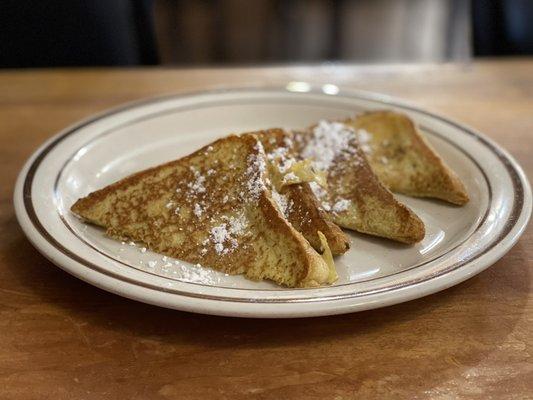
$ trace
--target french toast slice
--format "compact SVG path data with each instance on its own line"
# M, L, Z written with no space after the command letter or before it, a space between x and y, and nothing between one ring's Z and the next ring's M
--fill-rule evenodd
M410 244L421 241L425 234L424 224L416 214L406 206L398 201L389 190L382 185L370 167L354 130L339 122L320 121L316 126L292 134L294 149L302 159L311 159L316 170L327 172L327 187L323 188L315 183L310 183L311 188L318 199L323 209L328 212L335 224L345 228Z
M72 212L89 222L106 228L106 233L113 238L140 241L153 251L193 263L197 263L230 274L242 274L253 280L267 279L288 287L313 287L332 282L337 277L333 266L322 258L280 212L269 188L265 153L261 144L254 135L232 136L217 141L186 157L137 173L78 200L71 208Z
M274 198L278 203L288 221L306 238L313 248L320 250L322 245L318 232L323 234L333 255L339 255L345 253L350 247L349 237L335 224L331 221L331 217L321 208L317 198L314 194L308 181L315 177L302 177L294 167L298 166L297 156L293 151L291 138L289 133L281 129L275 128L254 133L263 145L267 157L272 184L275 189Z
M395 192L417 197L427 197L440 199L458 205L464 205L470 200L464 185L458 177L432 148L415 124L407 115L392 111L378 111L363 114L344 122L352 127L366 139L365 147L367 158L373 170L386 187Z

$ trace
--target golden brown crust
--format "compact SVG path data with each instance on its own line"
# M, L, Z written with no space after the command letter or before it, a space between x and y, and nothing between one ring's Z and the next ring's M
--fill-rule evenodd
M269 279L286 286L315 286L327 282L327 265L300 234L287 222L273 203L270 191L266 185L266 173L261 165L265 165L265 157L255 137L248 135L243 137L231 136L217 141L186 157L137 173L77 201L71 208L73 212L91 222L106 228L109 235L116 238L127 238L145 243L147 247L159 253L194 263L198 263L232 274L243 274L254 280Z
M357 146L357 156L352 159L336 163L332 169L329 181L329 189L330 203L335 203L339 198L351 200L351 206L344 212L332 212L333 220L341 226L361 232L391 239L408 244L413 244L422 240L425 235L425 226L419 217L409 208L397 200L391 192L383 186L372 170L359 146Z
M358 142L352 132L351 138L331 161L327 169L327 190L314 185L315 193L323 207L328 213L334 223L342 227L360 232L390 239L409 244L417 243L422 240L425 234L425 228L423 223L415 213L396 199L380 182L372 170ZM295 133L295 145L298 153L305 153L308 145L312 144L315 126L305 131ZM317 152L321 152L319 142Z
M444 200L457 205L462 205L468 202L469 198L464 185L457 176L434 150L411 119L403 114L391 111L377 111L363 114L354 119L345 121L345 123L357 130L361 129L369 133L368 138L369 151L367 157L374 171L378 176L382 183L392 191L418 197L430 197Z
M299 184L288 185L279 189L281 195L285 196L290 205L288 208L286 217L293 226L306 238L313 248L319 251L322 247L318 234L318 230L322 232L326 238L331 251L335 255L343 254L350 248L350 243L347 236L331 219L321 208L308 183L297 183ZM280 149L285 149L289 156L298 156L292 153L292 148L290 144L291 138L290 132L277 128L259 131L253 133L262 143L266 153L271 155ZM269 161L273 163L272 157Z
M327 266L318 253L312 248L308 242L284 217L279 210L270 196L265 192L260 196L259 205L270 228L276 232L281 237L293 237L293 243L297 248L299 253L303 255L300 259L295 261L303 266L300 270L300 274L296 277L298 287L308 287L319 286L327 282L328 270ZM272 246L279 246L283 243L272 243Z
M71 211L78 215L82 213L104 199L110 194L127 186L134 185L140 182L144 179L152 175L157 171L184 164L189 160L199 155L204 154L211 145L207 145L202 148L182 158L175 160L135 173L124 178L97 191L91 193L85 197L77 200L71 207ZM230 135L217 142L222 143L222 141L228 143L233 142L237 142L241 140L237 135ZM253 139L248 139L250 146L253 142Z
M350 245L348 237L336 224L331 221L330 217L320 206L316 197L311 190L309 183L300 183L302 184L289 185L284 187L282 193L286 195L293 203L288 215L288 219L291 223L309 242L313 247L318 250L322 247L318 233L319 231L323 233L334 256L343 254L349 249Z

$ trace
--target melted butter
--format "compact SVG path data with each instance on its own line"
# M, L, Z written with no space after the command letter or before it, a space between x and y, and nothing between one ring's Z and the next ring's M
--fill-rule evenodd
M325 236L320 230L317 233L321 242L322 252L321 256L326 263L328 267L329 271L327 283L330 284L334 283L338 279L338 275L335 266L333 256Z
M295 162L282 173L279 168L271 168L274 170L272 175L275 187L279 191L285 186L308 182L315 182L321 186L326 188L326 175L325 171L315 171L312 167L311 160L304 160Z
M325 171L316 172L312 167L311 160L305 158L305 160L294 162L289 168L284 176L282 184L287 185L298 183L307 182L315 182L324 187L325 187L326 183L326 178Z

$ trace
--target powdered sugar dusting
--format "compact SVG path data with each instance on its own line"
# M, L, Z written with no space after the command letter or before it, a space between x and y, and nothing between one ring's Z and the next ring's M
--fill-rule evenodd
M315 196L324 210L329 211L332 209L328 200L328 194L326 190L317 183L315 182L310 182L309 184L312 191Z
M275 203L279 210L283 214L285 218L288 218L288 216L291 210L293 204L292 201L287 198L287 196L281 194L275 190L272 190L272 197Z
M337 122L330 122L322 119L315 127L312 132L312 136L301 151L302 157L311 159L315 168L322 171L328 170L331 166L334 160L340 155L346 152L354 154L355 150L349 143L356 138L355 133L352 129L344 124Z
M277 159L282 159L287 155L288 149L287 147L279 147L274 149L269 153L267 155L267 159L270 161Z
M212 228L211 233L211 239L214 244L215 251L219 254L221 254L224 250L224 243L229 237L229 233L228 233L226 224L221 224L223 225L217 226Z
M357 132L357 136L360 143L369 143L372 138L372 134L371 134L367 131L364 129L358 129Z
M209 238L205 244L209 242L213 243L216 254L227 254L237 248L238 242L236 238L244 234L245 230L248 225L248 222L243 214L236 216L227 218L228 221L216 226L211 229Z
M254 148L259 153L249 155L247 162L248 162L248 167L246 171L247 186L250 197L249 199L245 198L244 200L257 200L259 196L266 188L263 177L266 170L265 154L263 146L258 140Z
M206 178L206 177L201 174L198 170L196 170L192 167L191 166L191 170L193 170L195 180L193 182L189 182L187 186L189 186L188 187L192 193L203 193L207 190L206 189L204 185Z
M370 141L372 140L372 134L371 134L367 131L363 129L358 129L357 132L357 138L360 144L360 146L364 153L368 154L372 154L372 149L370 145Z
M267 155L267 159L270 161L276 161L279 172L283 174L289 170L294 164L296 162L295 158L289 155L289 151L290 147L286 145L289 143L292 147L292 140L289 138L284 138L284 142L287 147L279 147L274 149L269 153Z
M213 271L198 264L194 264L184 263L178 260L173 260L163 257L160 262L157 260L151 260L146 263L140 263L151 272L175 280L187 282L192 282L213 285L220 284L224 276L228 276L228 275Z
M326 211L332 211L338 213L348 210L351 205L351 200L341 198L336 201L332 205L329 198L328 193L326 190L315 182L310 182L309 184L312 191L315 196L319 202L322 208Z
M244 215L245 214L241 214L236 217L230 217L228 222L229 226L229 230L230 234L235 235L240 235L244 233L247 226L248 226L248 222Z
M284 144L287 148L292 148L293 144L293 140L290 137L286 136L283 138Z
M319 200L324 198L327 197L327 191L318 184L319 183L314 182L310 182L309 184L311 189L314 194Z
M203 215L203 210L200 204L196 203L194 206L194 208L193 212L197 218L201 217L202 213Z
M197 283L210 284L214 285L220 283L220 279L218 276L218 274L213 271L198 265L186 265L179 262L175 262L173 266L165 273L172 278L187 282L193 282Z
M332 211L339 213L345 211L350 207L351 203L351 201L346 199L341 199L336 202L335 203L332 208Z

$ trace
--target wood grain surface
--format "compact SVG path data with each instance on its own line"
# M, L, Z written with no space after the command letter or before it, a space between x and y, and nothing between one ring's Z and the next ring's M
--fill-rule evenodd
M529 228L516 246L499 262L479 275L455 287L426 298L383 309L340 316L293 320L256 320L203 316L163 309L131 301L97 289L64 273L39 254L23 235L14 215L12 195L15 178L24 161L43 141L68 124L105 108L142 97L230 85L280 84L292 80L325 83L392 94L463 122L491 136L517 158L530 177L533 172L533 59L476 62L467 66L304 66L243 69L152 69L32 70L0 72L0 399L377 399L394 398L417 399L533 399L533 311L532 278L533 232Z

